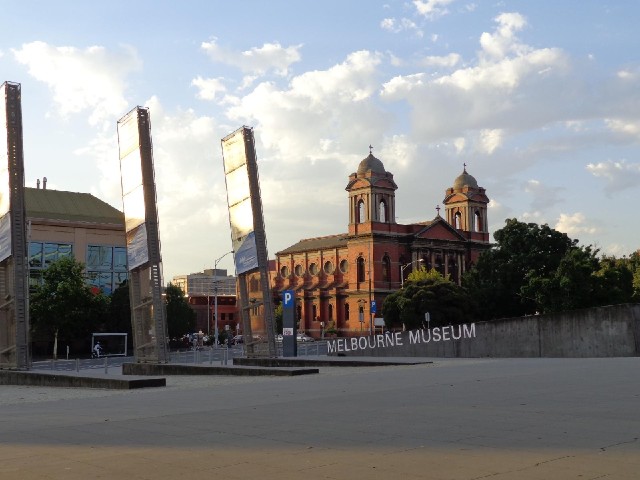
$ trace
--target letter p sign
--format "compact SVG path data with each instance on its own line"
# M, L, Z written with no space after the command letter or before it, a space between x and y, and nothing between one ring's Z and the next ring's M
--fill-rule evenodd
M283 298L283 308L291 308L293 307L295 295L293 290L286 290L282 292Z

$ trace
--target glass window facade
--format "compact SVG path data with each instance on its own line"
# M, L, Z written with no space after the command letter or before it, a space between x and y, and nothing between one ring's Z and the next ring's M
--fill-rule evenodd
M109 295L124 281L128 279L126 247L118 247L99 245L87 245L86 271L89 284L102 290L105 294Z
M70 257L73 253L72 245L68 243L34 242L29 242L29 283L30 287L42 284L42 277L43 271L53 262L63 257Z
M89 245L87 248L86 269L87 284L99 288L106 294L110 294L123 282L128 279L126 247L101 246ZM64 243L38 242L29 242L29 275L30 287L42 284L43 272L53 262L63 257L69 257L73 256L72 244Z

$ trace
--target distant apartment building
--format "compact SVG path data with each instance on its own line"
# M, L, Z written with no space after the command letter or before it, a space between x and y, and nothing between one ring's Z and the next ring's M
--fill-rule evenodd
M173 284L179 287L188 298L188 302L196 313L196 331L201 329L204 333L211 334L215 333L215 311L217 302L218 322L218 331L227 330L234 334L239 333L241 320L237 311L236 300L236 276L227 275L227 269L206 269L202 272L175 276L171 279Z

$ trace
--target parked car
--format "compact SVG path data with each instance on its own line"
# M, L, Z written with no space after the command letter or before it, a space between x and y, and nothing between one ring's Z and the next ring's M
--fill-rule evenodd
M303 333L298 333L297 336L297 341L300 342L313 342L314 340L315 339Z
M231 343L235 345L236 344L243 344L245 343L243 335L237 335L232 338ZM254 343L263 341L262 337L258 335L253 335L253 341Z

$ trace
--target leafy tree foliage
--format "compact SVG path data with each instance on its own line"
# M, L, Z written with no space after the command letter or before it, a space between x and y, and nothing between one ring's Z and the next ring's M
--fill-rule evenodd
M109 316L102 330L106 332L128 333L130 338L132 333L131 312L129 290L129 284L125 281L112 293L109 310Z
M628 267L632 273L633 277L632 283L633 287L632 302L640 302L640 250L636 250L638 251L632 253L629 258L624 260L624 262Z
M434 269L428 271L423 267L409 275L402 289L390 295L385 299L382 309L386 326L398 326L403 325L408 329L424 328L425 313L429 312L431 321L430 327L463 323L473 316L473 310L471 300L464 289L443 276L438 271Z
M70 343L74 340L89 338L99 325L103 324L108 313L109 298L98 291L93 291L85 282L83 264L70 257L63 257L50 265L43 273L43 284L36 287L30 296L30 317L32 332L34 339L59 339L63 342Z
M416 283L423 282L427 282L436 283L445 280L450 280L449 275L443 276L439 271L434 268L427 270L423 265L421 267L415 270L411 271L407 277L407 282L412 282Z
M169 283L166 288L165 292L166 310L169 338L181 338L185 333L193 332L196 324L196 314L185 299L183 292L179 287Z
M276 333L282 333L283 329L283 304L281 303L277 305L276 305L274 309L274 318L276 330Z
M599 270L595 272L595 276L598 280L594 293L595 300L597 305L617 304L630 302L639 301L640 297L634 300L634 274L632 264L626 259L619 259L605 256L600 259L599 266Z
M612 259L598 259L598 251L588 247L578 246L578 241L545 225L519 222L515 219L508 219L504 228L495 232L496 245L490 250L482 254L474 268L464 276L464 284L474 299L482 308L479 313L483 319L512 317L538 313L547 313L630 301L633 292L631 270L623 264Z

